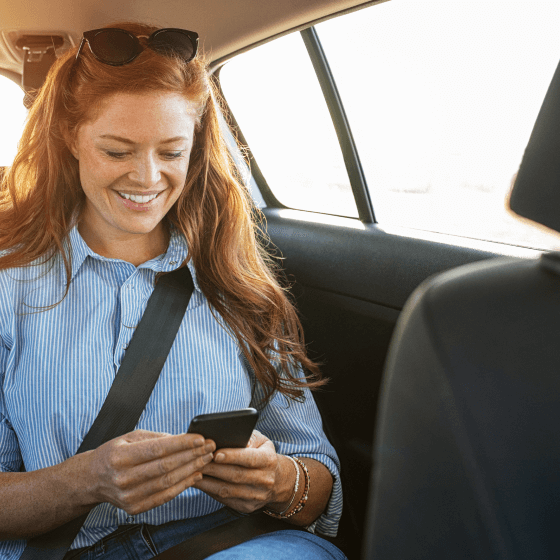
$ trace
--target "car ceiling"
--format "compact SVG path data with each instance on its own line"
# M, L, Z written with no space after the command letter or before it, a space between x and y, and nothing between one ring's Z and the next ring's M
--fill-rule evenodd
M179 27L199 32L201 47L211 61L217 61L254 45L296 29L305 27L339 13L353 10L386 0L367 1L361 0L208 0L201 2L178 0L63 0L49 1L28 0L20 3L9 1L0 3L0 68L21 75L23 62L23 53L11 46L18 34L43 34L66 33L74 45L79 41L84 30L102 27L111 22L134 20L150 23L162 27Z

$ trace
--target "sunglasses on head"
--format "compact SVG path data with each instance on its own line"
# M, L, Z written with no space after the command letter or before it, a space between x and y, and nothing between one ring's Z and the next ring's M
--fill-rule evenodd
M80 46L76 56L77 61L86 42L88 43L91 52L96 59L103 63L114 66L120 66L132 62L146 47L142 45L137 37L125 30L117 28L103 28L84 32ZM159 54L168 56L179 55L186 63L196 56L198 48L198 33L176 28L164 28L155 31L148 37L146 45Z

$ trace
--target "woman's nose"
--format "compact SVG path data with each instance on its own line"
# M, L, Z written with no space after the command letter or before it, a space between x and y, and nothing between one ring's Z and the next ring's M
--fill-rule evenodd
M145 187L150 187L158 184L161 178L160 163L156 156L149 154L144 154L146 155L138 156L134 161L134 167L129 175L131 179Z

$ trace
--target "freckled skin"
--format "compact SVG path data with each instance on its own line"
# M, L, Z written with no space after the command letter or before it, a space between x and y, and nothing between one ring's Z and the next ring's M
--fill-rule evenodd
M166 250L168 239L162 220L183 191L188 168L196 118L192 103L178 94L165 92L138 94L117 93L107 99L98 117L80 127L71 150L79 162L80 181L86 197L86 204L79 223L79 230L84 239L93 250L106 257L121 258L138 265ZM123 200L119 192L141 195L160 193L146 208L140 208ZM128 139L131 143L101 137L110 135ZM168 143L164 141L179 136L184 137Z

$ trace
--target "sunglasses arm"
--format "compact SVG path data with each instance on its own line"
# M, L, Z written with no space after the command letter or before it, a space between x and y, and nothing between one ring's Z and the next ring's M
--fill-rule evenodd
M76 55L76 60L78 59L80 55L87 40L85 37L83 37L79 47L78 51Z

